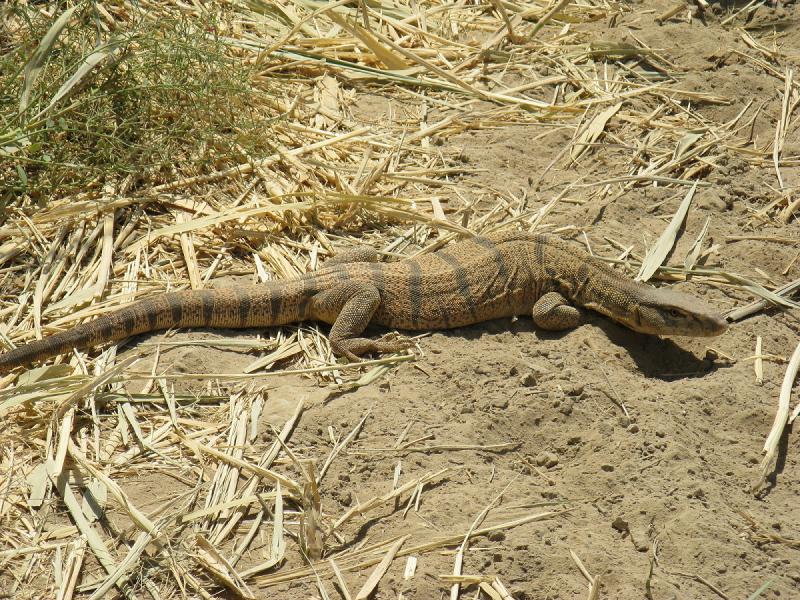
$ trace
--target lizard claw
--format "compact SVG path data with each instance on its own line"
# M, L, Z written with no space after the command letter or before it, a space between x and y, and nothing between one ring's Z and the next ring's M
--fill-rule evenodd
M380 346L379 352L395 352L409 349L415 346L414 340L408 337L400 335L394 332L392 332L384 335L375 342L376 346Z
M353 353L349 351L343 351L341 355L348 359L346 361L354 363L361 362L362 358Z

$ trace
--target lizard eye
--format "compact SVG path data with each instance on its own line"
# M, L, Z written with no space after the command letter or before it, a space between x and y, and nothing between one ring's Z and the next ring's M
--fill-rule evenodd
M668 311L669 315L675 318L678 318L682 316L682 312L676 309L669 309Z

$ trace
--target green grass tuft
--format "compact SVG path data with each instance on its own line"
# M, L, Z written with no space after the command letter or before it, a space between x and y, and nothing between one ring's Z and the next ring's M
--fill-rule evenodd
M86 3L72 13L56 36L52 27L63 12L48 18L31 7L16 4L0 10L0 113L0 207L47 204L48 199L81 192L100 193L105 186L130 193L138 188L239 163L270 150L269 123L274 114L264 108L264 92L250 86L252 67L241 60L215 35L219 24L216 17L140 19L127 29L108 32L107 24ZM17 42L2 45L4 39Z

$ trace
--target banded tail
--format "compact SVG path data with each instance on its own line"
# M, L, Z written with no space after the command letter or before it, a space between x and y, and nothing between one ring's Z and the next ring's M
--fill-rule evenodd
M305 319L308 308L308 300L315 292L313 279L305 277L299 279L252 286L173 292L138 301L66 331L20 346L0 356L0 373L77 349L83 349L143 333L176 327L241 328L276 326Z

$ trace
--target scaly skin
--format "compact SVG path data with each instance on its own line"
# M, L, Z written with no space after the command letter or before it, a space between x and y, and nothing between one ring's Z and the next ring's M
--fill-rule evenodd
M509 231L463 241L431 254L392 263L378 263L374 252L357 251L354 263L338 257L327 262L320 271L289 280L246 287L167 293L140 301L72 329L17 348L0 356L0 372L70 351L90 347L151 331L180 327L233 328L258 328L314 319L331 324L330 340L335 353L353 359L365 353L394 351L409 347L409 340L389 336L376 340L360 337L369 323L394 329L415 330L446 329L513 315L531 315L539 327L552 330L572 328L581 323L580 307L592 309L635 331L654 335L715 336L727 330L726 319L701 300L676 291L634 282L572 245L552 236Z

